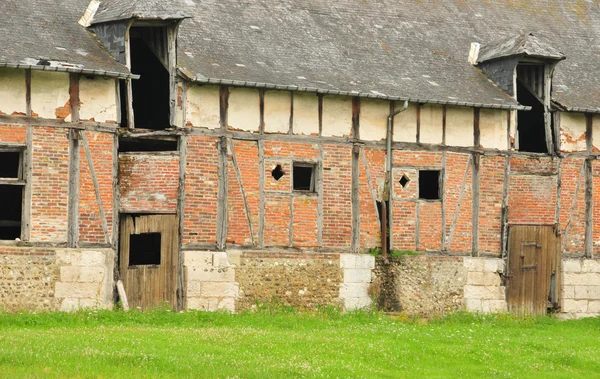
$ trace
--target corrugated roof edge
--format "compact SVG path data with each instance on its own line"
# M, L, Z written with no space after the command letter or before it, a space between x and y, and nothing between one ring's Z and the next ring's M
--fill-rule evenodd
M101 70L86 69L71 67L62 67L38 65L17 64L4 62L0 62L0 67L12 68L19 69L27 69L48 71L63 72L78 73L86 75L92 75L99 76L116 78L121 79L139 79L140 75L129 73L120 73L111 71Z
M490 104L454 101L450 100L429 99L413 98L351 91L345 91L322 89L311 87L303 87L292 85L282 85L267 83L221 79L198 77L191 78L179 69L180 74L189 80L199 83L208 84L219 84L245 87L295 91L345 96L350 96L366 98L387 100L396 101L406 101L424 104L431 104L450 105L480 108L500 109L509 110L520 110L529 111L532 107L520 105Z

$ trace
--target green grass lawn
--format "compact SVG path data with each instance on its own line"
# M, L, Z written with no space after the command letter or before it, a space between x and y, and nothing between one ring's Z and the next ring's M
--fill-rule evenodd
M534 377L600 377L600 318L563 322L548 318L516 319L509 316L475 316L460 314L428 322L399 320L376 313L354 313L342 315L332 310L314 313L300 313L285 309L273 310L266 309L253 313L230 314L193 312L177 314L162 310L147 313L131 312L89 311L76 313L18 314L0 313L0 378L188 378L277 378L316 377L349 378L448 377L474 378L491 377L529 378Z

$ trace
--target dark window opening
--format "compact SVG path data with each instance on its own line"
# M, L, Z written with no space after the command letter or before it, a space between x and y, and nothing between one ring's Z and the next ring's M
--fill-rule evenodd
M273 178L277 181L279 181L279 179L285 175L285 173L282 168L281 165L277 165L272 171L271 174Z
M148 36L156 36L156 31L164 31L164 29L142 28L132 28L130 43L131 71L142 76L137 80L132 80L132 92L135 128L139 128L160 130L170 128L170 79L168 70L146 41Z
M315 192L315 164L299 163L293 163L293 190L298 191L304 191Z
M0 185L0 207L0 240L14 240L21 237L22 206L23 186L17 185Z
M419 199L432 200L440 200L440 170L423 170L419 172Z
M139 139L119 138L119 152L150 152L173 151L178 151L177 140L163 140L143 139Z
M404 188L409 184L410 180L406 175L407 174L403 174L402 178L399 180L399 184Z
M130 235L129 248L129 266L148 265L160 265L161 261L161 233L144 233L142 234L134 234Z
M543 78L544 67L540 65L525 65L517 67L517 101L523 105L532 107L531 111L518 111L518 127L519 149L521 151L543 153L547 153L546 136L543 100L543 91L544 87Z
M120 126L126 128L130 127L128 118L127 99L127 88L125 80L119 80L120 105Z
M0 178L20 178L21 157L21 153L17 151L13 152L0 152Z

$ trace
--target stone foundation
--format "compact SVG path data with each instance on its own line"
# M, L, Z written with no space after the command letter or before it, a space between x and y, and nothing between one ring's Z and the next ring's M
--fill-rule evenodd
M562 259L562 270L563 274L562 283L562 292L561 317L567 319L589 317L594 317L600 315L600 262L592 259Z
M115 255L113 249L49 249L18 247L1 247L0 252L0 309L10 311L47 311L56 310L71 311L83 308L112 308L114 283L113 279L114 259Z
M464 288L464 294L466 310L473 312L486 313L494 313L507 312L506 289L502 282L502 277L504 270L504 260L497 258L478 258L464 257L464 266L467 271L467 282Z

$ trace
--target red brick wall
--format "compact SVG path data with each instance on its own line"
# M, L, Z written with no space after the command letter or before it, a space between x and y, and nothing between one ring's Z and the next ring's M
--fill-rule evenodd
M22 143L22 144L26 143L26 125L0 125L0 142L5 143Z
M258 244L260 198L260 190L258 176L259 171L258 160L258 146L256 142L244 141L233 141L234 149L241 176L241 183L238 182L234 168L231 155L229 158L228 175L229 173L228 182L229 187L228 198L228 233L227 242L234 244L251 246L253 241L248 223L248 218L242 196L241 185L244 188L254 235L254 242ZM188 178L188 180L193 180L193 178Z
M174 153L120 153L119 158L120 209L124 213L138 213L142 212L159 213L175 213L177 208L179 168L179 156Z
M600 163L596 161L592 161L593 166L593 197L594 201L593 212L593 250L595 254L600 254ZM585 209L585 205L583 205L583 209Z
M32 173L31 236L31 241L43 241L66 242L67 236L68 173L69 165L69 142L67 138L68 129L49 127L34 127L33 132L33 166Z
M446 172L447 180L445 184L446 196L445 204L446 214L446 230L447 250L455 252L470 252L472 248L472 160L469 159L469 155L448 152L446 155ZM464 185L463 195L459 206L459 200L460 194L467 169L468 171ZM452 227L457 211L459 215L451 238Z
M113 152L114 146L113 135L105 133L88 132L86 134L95 174L98 185L110 237L112 233L113 205ZM79 203L80 243L105 243L105 238L101 220L99 208L88 162L82 140L80 143L80 195Z
M557 161L549 158L531 158L511 157L511 172L509 194L509 223L520 224L555 224L556 202L556 187L557 183L556 176L540 176L539 174L547 175L557 172Z
M315 196L303 196L299 197L293 197L293 246L309 247L313 247L317 246L318 236L318 198Z
M375 193L377 200L378 188L378 183L384 183L385 179L385 149L363 148L359 162L359 175L360 184L359 188L360 206L360 244L361 248L371 248L381 246L381 232L378 212L373 200L371 190ZM371 180L371 187L369 187L369 182L367 176L367 169L364 164L364 157L367 157L367 163Z
M569 253L582 253L584 249L585 223L585 203L584 199L585 193L585 176L582 170L583 158L565 158L562 163L561 178L560 207L560 224L565 251ZM569 231L568 236L564 234L568 224L570 219ZM577 184L580 179L579 189L576 197L576 192ZM570 218L572 209L574 214ZM580 173L582 174L579 180Z
M441 250L442 226L441 220L442 206L442 201L424 201L418 203L419 211L419 243L418 250L433 250L437 251Z
M323 170L323 227L322 236L323 246L328 247L349 248L351 245L352 223L352 202L351 198L352 186L352 146L332 145L324 145Z
M505 158L500 156L480 157L480 197L479 220L479 249L480 253L496 254L501 255L501 234L502 202L504 183Z
M188 136L187 144L186 191L183 238L185 243L216 243L216 230L218 183L218 163L217 138L197 136Z

